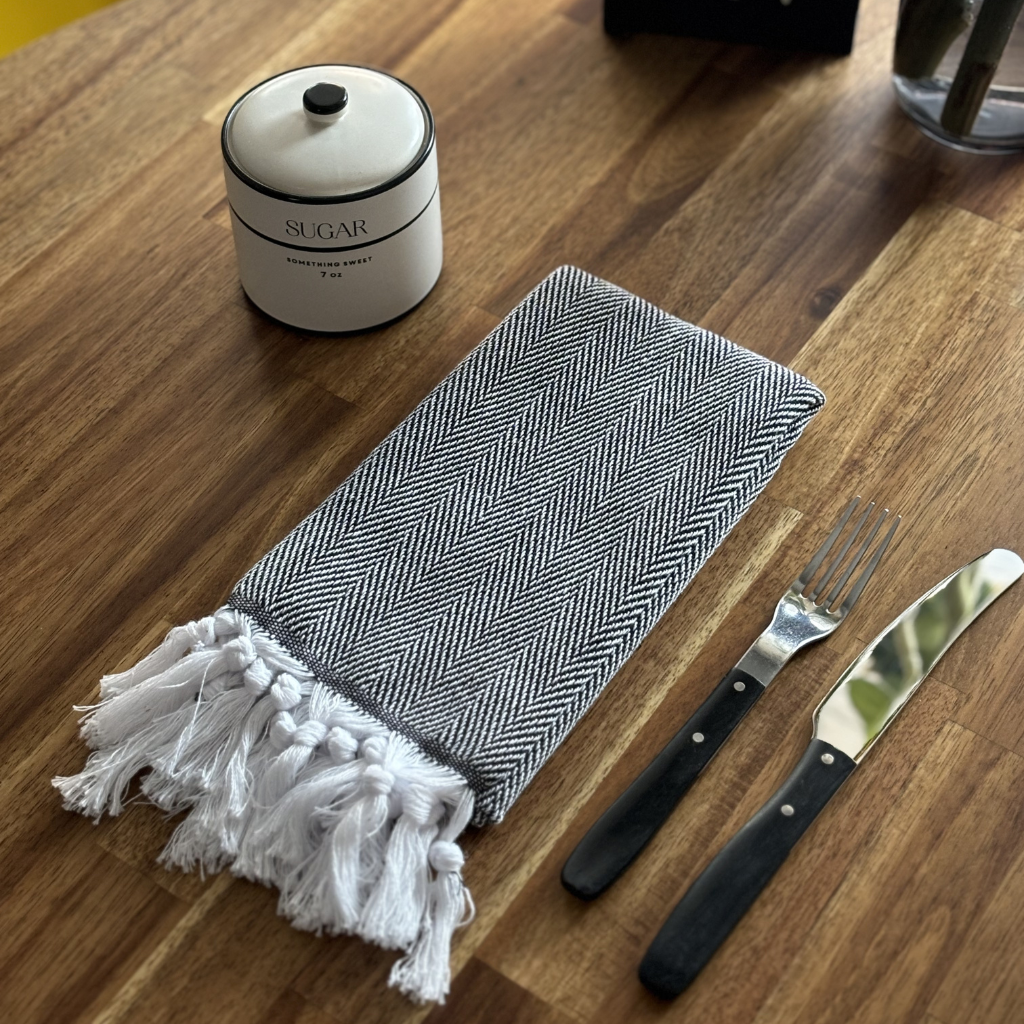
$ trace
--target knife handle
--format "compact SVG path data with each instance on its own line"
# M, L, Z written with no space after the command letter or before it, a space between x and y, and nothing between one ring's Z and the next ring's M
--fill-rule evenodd
M709 864L674 909L646 953L639 970L640 980L655 995L670 1000L684 990L702 969L780 867L798 840L857 765L844 753L825 741L814 739L790 776L769 801L741 828Z
M561 877L563 886L579 899L590 900L600 895L623 873L666 820L701 771L760 696L765 688L755 677L740 669L733 668L692 716L648 766L603 814L582 839L564 865Z

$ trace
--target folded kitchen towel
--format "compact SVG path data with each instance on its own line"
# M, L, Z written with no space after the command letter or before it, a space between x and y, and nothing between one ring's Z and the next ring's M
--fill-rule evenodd
M216 613L170 631L163 644L131 669L102 679L99 704L86 709L81 734L94 750L80 775L55 779L67 807L94 817L120 812L131 778L146 768L141 791L162 809L187 812L162 855L166 865L233 872L280 888L280 911L301 929L350 934L401 952L390 981L416 1000L442 1000L448 989L451 933L472 913L456 839L467 824L496 823L764 487L824 398L800 376L573 267L561 267L541 283L327 499L248 572Z

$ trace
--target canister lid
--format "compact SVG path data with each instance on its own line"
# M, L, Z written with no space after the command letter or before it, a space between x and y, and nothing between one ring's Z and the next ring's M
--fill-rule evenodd
M222 135L224 155L231 170L250 185L286 199L308 200L349 199L388 188L404 179L421 164L433 143L433 121L428 107L416 91L397 78L377 70L353 65L321 65L296 69L268 79L241 97L227 114Z

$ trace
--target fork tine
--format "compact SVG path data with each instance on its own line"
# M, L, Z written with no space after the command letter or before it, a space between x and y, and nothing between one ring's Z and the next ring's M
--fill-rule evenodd
M835 602L846 583L852 575L889 513L889 509L883 509L881 514L875 521L874 525L860 546L846 569L829 592L823 602L824 607L829 608Z
M837 555L828 566L822 578L812 592L807 595L810 599L817 601L818 596L822 593L851 547L874 508L876 503L871 501L856 523L852 532L845 542Z
M860 502L860 496L856 496L850 503L829 535L800 575L798 577L793 586L798 592L803 590L813 577L845 525Z
M901 520L901 516L897 516L889 530L862 573L855 583L851 591L840 607L841 614L845 615L851 610L870 578L885 551Z

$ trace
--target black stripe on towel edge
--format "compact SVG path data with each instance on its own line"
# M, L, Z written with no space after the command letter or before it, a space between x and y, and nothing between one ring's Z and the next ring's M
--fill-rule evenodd
M300 640L273 618L267 610L247 596L234 592L227 602L229 606L251 618L292 656L303 663L319 683L328 687L388 728L414 743L420 751L441 765L452 770L462 777L480 800L484 800L487 787L478 770L466 760L455 755L436 738L425 735L385 709L357 684L345 679L336 671L324 663Z

